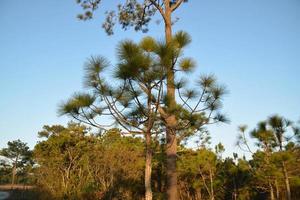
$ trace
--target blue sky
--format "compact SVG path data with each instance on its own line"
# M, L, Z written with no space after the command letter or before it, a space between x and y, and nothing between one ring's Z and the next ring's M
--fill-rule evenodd
M300 86L299 82L300 66L300 0L191 0L174 13L181 19L174 25L174 30L185 30L191 34L193 41L187 50L185 54L196 59L199 68L192 74L209 73L214 73L221 82L225 83L230 92L226 97L224 103L224 110L231 119L230 125L219 125L211 128L213 144L220 142L224 143L229 155L238 149L234 145L239 124L248 124L251 128L259 121L276 112L292 120L298 120L300 116ZM97 14L95 20L87 22L77 21L76 16L81 10L74 0L50 0L46 1L34 0L21 1L3 0L0 3L0 88L1 92L0 103L0 148L4 147L9 140L21 139L33 147L37 140L37 132L46 124L64 124L70 119L57 116L57 105L70 96L74 92L82 89L83 75L83 64L90 55L104 55L114 62L115 58L115 46L117 42L125 38L139 40L145 34L129 31L124 32L117 28L115 35L108 37L101 28L102 13L107 9L113 7L107 0ZM148 34L158 38L163 38L163 26L152 23Z

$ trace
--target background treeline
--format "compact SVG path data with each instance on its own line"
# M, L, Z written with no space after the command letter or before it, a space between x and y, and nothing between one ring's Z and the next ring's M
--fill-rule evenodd
M31 152L25 144L20 141L15 141L8 143L8 147L1 150L1 154L14 159L2 161L0 171L0 178L1 184L12 183L36 185L36 199L144 199L144 186L145 148L143 138L122 135L119 129L113 129L101 134L93 134L88 127L74 123L69 123L67 127L61 125L45 126L39 134L42 139ZM181 199L282 199L286 199L286 190L285 175L281 165L284 161L293 199L300 199L300 178L299 174L300 164L300 154L299 141L295 140L284 144L281 151L276 151L276 146L272 140L271 130L261 130L263 124L259 124L258 128L250 133L258 144L258 150L253 152L252 159L238 158L237 154L227 158L221 157L225 147L220 143L211 149L206 141L198 143L198 148L191 149L181 145L178 151L177 167L179 195ZM153 199L165 199L166 179L164 144L164 138L154 140L153 144L153 160L152 181ZM241 127L241 136L238 143L241 147L246 144L245 127ZM12 177L15 169L16 177ZM268 150L267 145L273 145Z

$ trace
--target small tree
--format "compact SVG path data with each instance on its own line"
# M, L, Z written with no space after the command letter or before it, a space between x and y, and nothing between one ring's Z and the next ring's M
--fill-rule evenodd
M279 197L278 191L278 187L277 183L278 175L276 175L276 168L281 168L285 186L286 192L286 199L291 200L291 196L290 181L289 173L287 168L287 164L291 159L291 155L293 154L293 150L295 150L295 140L299 133L299 128L293 125L291 121L277 115L273 115L266 120L258 123L257 128L250 132L250 134L253 138L257 140L257 146L264 152L257 152L254 158L263 156L262 163L264 167L264 174L268 181L269 189L271 198L274 199L273 188L275 182L276 191L276 196ZM238 144L246 147L248 151L252 152L249 147L247 140L244 133L247 127L240 127L241 133Z
M121 24L122 28L126 30L129 27L133 27L137 31L142 30L143 32L147 32L149 23L155 14L158 12L164 23L165 38L166 44L170 45L172 42L172 26L175 22L172 18L173 12L179 8L184 2L189 2L186 0L141 0L143 1L135 0L128 0L118 5L118 13L114 10L108 11L106 13L106 19L102 26L109 35L113 34L113 28L117 21ZM177 189L176 159L178 141L176 135L177 118L173 112L160 113L164 118L166 131L167 145L166 151L167 181L167 189L168 199L173 200L178 200ZM169 103L168 102L169 111L175 110L176 106L176 90L174 86L175 80L175 74L177 74L174 66L175 60L170 60L164 63L166 71L166 91ZM77 0L77 4L78 2L86 13L78 15L79 19L86 20L92 18L94 13L102 2L101 0Z
M34 147L34 156L39 165L36 170L37 180L39 185L42 190L50 194L49 199L140 199L143 194L141 185L142 171L144 163L143 156L143 144L141 138L122 137L118 129L114 129L110 130L102 137L91 133L89 128L79 124L69 123L67 127L58 125L50 126L45 126L39 134L43 139Z
M186 73L190 72L195 66L195 62L190 58L183 57L183 50L190 42L190 36L184 32L178 32L174 37L171 44L156 41L149 37L145 38L138 44L128 40L120 43L118 47L118 62L114 72L114 79L105 79L104 69L109 66L109 62L103 57L92 57L86 65L86 83L88 87L92 89L92 93L80 94L76 94L66 102L61 105L60 113L69 115L78 121L86 123L97 128L104 129L112 126L108 124L99 123L103 117L108 115L112 116L116 123L121 126L126 133L133 134L144 134L146 141L146 158L145 181L146 193L151 194L151 160L152 156L151 149L151 136L167 132L168 128L161 128L161 124L167 126L175 118L178 123L172 124L172 138L167 137L167 152L170 148L169 143L177 148L177 143L197 133L201 133L204 129L205 125L215 123L222 121L227 121L225 117L217 112L220 108L222 98L225 92L224 87L217 84L214 76L201 76L197 83L197 87L192 88L188 88L186 84L188 82L182 79L177 81L174 86L179 97L179 103L174 107L170 107L170 99L166 91L168 67L167 63L171 62L175 71ZM172 169L170 173L176 172L176 154L172 154L171 160L167 158L167 162L172 161ZM176 183L176 176L172 176L174 179L172 184ZM147 199L151 199L152 195L148 195ZM114 82L115 88L110 83ZM173 113L172 117L167 113Z
M0 156L1 155L5 157L11 162L12 166L12 173L11 184L14 185L15 183L16 176L19 169L21 169L26 166L30 164L32 164L32 151L29 150L29 148L26 143L25 143L20 140L16 140L11 142L9 141L7 144L8 147L7 148L3 148L0 152Z
M88 62L86 66L86 85L93 90L93 94L76 94L64 104L61 106L60 113L69 115L79 121L101 129L111 128L114 123L112 125L96 122L104 116L111 115L117 124L123 129L123 133L132 135L140 134L144 136L146 149L145 182L145 196L147 200L152 199L151 181L152 161L151 138L153 134L159 134L153 128L157 122L159 104L162 98L163 94L162 90L164 77L164 70L160 63L164 55L159 55L159 53L155 52L157 44L151 37L146 37L138 44L128 40L121 42L118 47L118 63L114 73L114 82L120 86L113 87L104 77L103 70L109 66L109 62L104 57L92 57ZM161 57L159 60L153 58Z

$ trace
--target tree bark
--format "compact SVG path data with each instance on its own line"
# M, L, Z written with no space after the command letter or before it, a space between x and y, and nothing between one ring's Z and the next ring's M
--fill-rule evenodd
M282 166L284 177L286 189L286 198L287 200L291 200L291 194L289 180L287 171L286 166L284 160L282 163Z
M176 165L176 161L177 141L175 133L173 133L173 130L169 128L168 130L167 128L167 147L166 151L167 159L167 192L168 200L176 200L178 199L177 188L177 180Z
M145 200L152 200L152 194L151 183L152 163L152 158L151 141L151 132L147 132L146 135L146 155L145 172Z
M211 200L214 200L215 199L214 196L213 179L213 176L211 168L209 171L210 181L210 188Z
M196 191L197 200L201 200L202 198L201 188Z
M278 182L279 181L275 180L275 184L276 194L276 200L279 200L280 198L279 191Z
M14 186L15 182L16 168L16 164L14 164L12 172L12 179L11 183L12 187Z
M11 184L13 188L15 183L15 178L17 170L17 166L19 155L17 155L15 160L13 164L12 177L12 181Z
M234 189L233 196L234 200L238 199L237 198L237 190L235 178L234 176L233 181Z
M270 198L271 200L275 200L273 187L271 183L269 183L270 191Z
M177 141L175 128L177 124L177 121L175 116L173 113L168 113L168 119L164 121L166 121L166 132L167 144L166 148L167 172L167 194L168 200L178 200L177 181L176 165L177 147ZM168 109L172 112L173 108L175 108L176 104L175 94L174 79L174 73L171 61L168 67L167 65L168 70L167 71L167 95L169 102ZM166 43L169 44L172 39L171 9L169 5L170 1L166 0L165 3L165 35Z
M157 174L157 189L159 192L163 192L162 186L163 184L162 185L163 174L162 176L163 172L162 174L163 166L163 158L159 163L158 161ZM160 152L162 156L164 153L164 149L162 145L160 143Z

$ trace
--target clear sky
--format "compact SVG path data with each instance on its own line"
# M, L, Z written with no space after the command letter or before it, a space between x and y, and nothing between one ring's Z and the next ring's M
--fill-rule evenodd
M214 144L220 142L224 143L228 155L237 150L234 144L236 140L237 126L245 123L252 127L259 121L276 112L292 120L298 120L300 116L300 4L299 0L191 0L175 12L180 19L174 26L174 30L185 30L191 34L193 41L187 50L186 55L194 57L199 65L194 75L202 73L214 73L220 81L226 84L230 92L226 97L224 103L224 110L231 119L230 125L221 125L211 128ZM81 10L74 0L0 0L0 144L0 148L4 147L9 140L21 139L33 147L37 140L37 132L46 124L66 124L69 118L57 116L57 105L71 95L74 91L82 90L83 70L82 65L90 55L104 55L114 62L115 58L115 46L120 39L128 38L139 40L144 34L131 31L116 30L116 34L110 37L105 34L101 28L102 13L108 8L112 7L108 0L104 1L104 7L99 10L95 20L87 22L77 21L76 16ZM157 37L163 38L163 26L152 23L148 34Z

